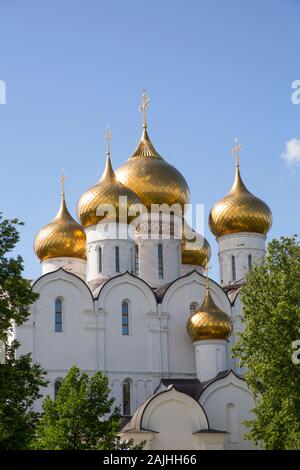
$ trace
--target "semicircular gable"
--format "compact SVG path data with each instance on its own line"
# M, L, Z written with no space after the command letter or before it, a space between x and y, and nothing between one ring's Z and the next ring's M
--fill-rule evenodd
M99 306L103 307L106 297L110 294L111 290L122 284L128 284L141 291L144 296L146 301L149 306L149 310L153 312L157 310L157 305L156 298L153 291L149 285L143 280L133 275L128 272L122 274L111 278L103 284L100 290L97 300L99 302Z
M201 404L188 395L185 394L176 390L174 386L169 386L166 390L152 397L144 408L140 416L140 429L150 429L155 431L154 427L154 423L159 422L160 418L163 418L164 414L170 414L170 416L176 414L185 416L191 422L191 426L194 427L194 432L204 429L209 429L209 423L206 414ZM178 426L180 426L180 422L178 422Z
M59 280L66 282L71 284L79 290L81 294L84 298L87 304L88 308L93 308L93 298L92 293L89 288L87 284L78 276L63 269L64 268L59 268L59 269L45 274L40 277L32 284L32 288L34 291L39 293L45 285Z
M179 278L169 285L164 294L162 301L162 311L168 311L168 303L173 295L182 287L189 285L196 284L205 288L206 282L206 278L200 273L194 270L186 275ZM222 308L228 313L231 314L231 305L227 295L224 291L221 286L211 279L209 279L209 283L211 291L215 294L215 296L218 300L218 305ZM191 298L191 302L195 299Z
M229 370L227 375L220 378L216 380L212 381L205 386L202 391L199 400L202 405L205 406L206 401L217 391L223 388L230 386L230 385L240 389L252 397L251 391L249 389L244 379L236 374L233 370Z

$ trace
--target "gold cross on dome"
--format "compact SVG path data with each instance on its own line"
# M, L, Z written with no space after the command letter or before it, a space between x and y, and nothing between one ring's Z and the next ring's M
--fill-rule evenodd
M234 146L232 152L232 154L235 154L236 160L236 164L238 167L239 163L239 152L242 148L242 146L239 142L239 139L237 138L235 138L234 142Z
M62 195L66 194L65 193L65 183L66 177L64 173L64 170L62 170L61 175L60 182L61 180L61 187Z
M143 127L146 128L147 126L147 108L149 107L150 101L150 100L145 90L143 90L142 99L139 109L143 114Z
M107 154L110 154L110 142L112 135L112 133L110 129L109 125L108 125L105 132L105 140L107 144Z

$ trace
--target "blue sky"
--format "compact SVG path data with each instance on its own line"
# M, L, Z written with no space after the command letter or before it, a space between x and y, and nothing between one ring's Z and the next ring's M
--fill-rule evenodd
M300 166L288 165L281 157L287 141L300 139L300 106L291 103L292 81L300 79L299 56L300 32L299 24L300 4L299 0L147 0L43 0L0 0L0 79L6 83L6 105L0 105L0 147L1 169L0 205L5 217L18 217L26 222L17 251L25 258L25 275L33 278L40 274L39 263L32 250L33 239L36 232L57 213L60 195L60 172L63 167L67 176L66 188L68 205L74 215L79 195L97 180L103 170L105 154L104 132L108 122L113 132L112 159L115 168L125 161L134 149L141 133L141 118L138 108L142 89L146 88L150 96L149 133L158 151L184 174L190 186L193 203L205 203L206 218L213 203L228 192L233 180L234 160L231 151L234 138L238 136L244 148L241 157L241 169L244 180L250 190L268 203L273 211L274 223L269 238L299 232L299 188ZM213 251L211 276L218 280L217 245L206 224L206 234Z

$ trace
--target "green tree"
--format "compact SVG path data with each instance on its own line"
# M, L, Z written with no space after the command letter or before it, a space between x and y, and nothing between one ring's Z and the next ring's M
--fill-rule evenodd
M300 248L298 238L294 237L281 237L270 242L266 259L264 265L254 267L247 277L247 283L241 290L241 300L243 304L243 321L244 330L239 336L238 341L234 349L234 355L240 359L240 363L248 369L246 380L253 393L255 402L254 419L246 423L250 430L246 437L261 445L264 449L300 449L300 365L291 360L294 352L292 343L300 339Z
M13 340L13 327L22 323L28 318L31 305L37 299L37 295L31 289L30 282L22 277L23 267L23 260L19 255L15 258L7 256L14 248L19 239L18 226L23 224L17 219L10 220L3 219L0 212L0 340L4 350L4 355L1 359L0 368L0 449L23 449L28 447L33 436L38 415L32 411L32 403L40 397L40 387L45 385L44 372L39 365L32 364L30 355L24 355L17 358L16 353L19 343Z
M134 446L132 442L121 443L118 434L120 419L119 411L115 409L112 413L114 399L109 397L110 392L107 376L100 371L90 377L85 373L81 373L78 367L73 366L63 381L54 400L48 395L43 402L43 414L38 426L34 448L38 449L59 450L75 450L116 449L141 448L141 446Z

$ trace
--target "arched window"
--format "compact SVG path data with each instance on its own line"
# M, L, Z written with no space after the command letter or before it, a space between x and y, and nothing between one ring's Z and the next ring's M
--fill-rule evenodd
M158 273L159 279L163 279L164 275L163 268L163 247L161 243L159 243L158 246Z
M250 271L252 268L252 256L250 253L248 256L248 270Z
M58 298L55 301L55 332L57 333L62 332L62 299Z
M129 306L127 301L123 301L122 304L122 335L129 335Z
M103 256L102 247L99 247L98 252L98 264L99 272L100 274L103 270Z
M130 381L126 379L123 383L123 415L125 416L129 416L131 412L131 408L130 403L131 400L130 395Z
M62 381L61 379L57 379L55 382L54 387L54 398L56 399L59 388L61 387Z
M190 305L190 315L193 315L196 311L198 307L198 304L196 302L192 302Z
M137 245L135 245L135 275L138 276L139 276L139 246Z
M115 270L118 274L120 271L120 260L119 251L119 247L117 247L119 246L115 247Z
M231 257L232 269L232 280L235 281L236 279L236 263L235 256L233 256Z

